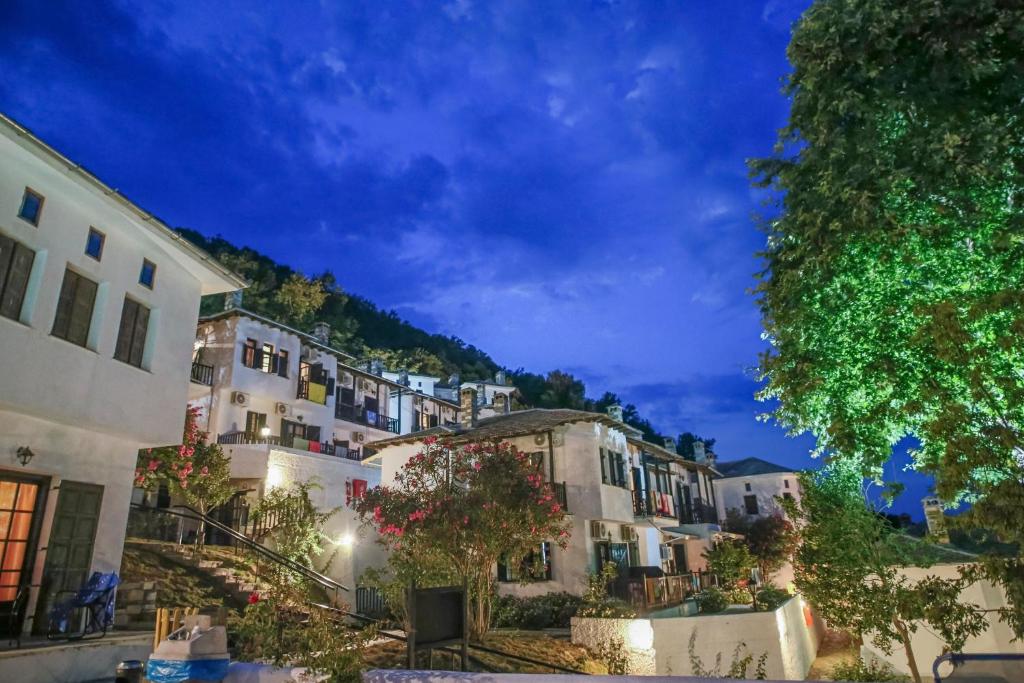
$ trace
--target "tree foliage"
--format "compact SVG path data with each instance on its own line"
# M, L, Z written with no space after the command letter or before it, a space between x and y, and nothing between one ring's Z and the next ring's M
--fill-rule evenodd
M319 510L312 500L311 493L322 488L316 480L294 483L288 487L271 487L250 512L254 528L258 530L255 540L260 543L272 545L276 552L307 567L313 568L315 560L321 556L328 539L324 529L326 523L339 509ZM325 558L328 564L332 558Z
M867 475L878 476L895 443L909 435L916 439L915 466L935 476L936 493L951 504L970 502L975 525L997 531L1006 542L1024 539L1024 131L1020 95L1024 88L1024 4L1016 0L818 0L795 26L788 53L793 68L785 89L791 100L790 122L781 133L774 156L751 162L757 183L774 191L779 212L767 222L766 264L757 289L771 351L761 359L765 399L779 399L774 417L794 432L813 432L821 450L859 464ZM1020 559L992 559L992 575L1007 582L1022 574Z
M793 524L780 514L757 518L752 521L737 510L732 509L727 512L727 527L730 531L744 535L743 540L761 572L764 581L769 582L774 574L790 559L798 544L799 536Z
M736 588L741 581L750 580L750 570L756 566L756 561L743 541L739 539L725 539L718 542L703 552L703 556L708 564L708 571L718 577L721 586L727 590Z
M946 578L930 575L915 581L900 571L905 567L929 567L928 546L899 534L885 518L866 504L858 468L835 462L823 470L799 475L803 494L799 503L791 499L783 502L788 514L799 523L801 542L794 558L795 585L830 625L870 639L879 649L891 654L894 642L904 646L909 669L916 682L921 680L911 642L912 634L923 625L942 639L951 651L960 651L968 637L981 633L987 625L983 608L961 600L961 593L978 579L971 567L960 570L956 577Z
M392 486L378 486L368 491L356 506L362 519L376 528L382 542L392 553L429 567L445 564L468 585L472 607L470 611L470 630L473 638L480 639L489 627L492 572L500 557L516 565L543 541L552 541L565 548L571 527L550 486L545 483L541 467L508 443L474 443L456 445L429 437L421 450L399 470Z

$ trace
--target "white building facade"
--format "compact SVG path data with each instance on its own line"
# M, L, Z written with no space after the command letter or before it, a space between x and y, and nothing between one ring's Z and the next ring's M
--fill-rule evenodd
M20 590L28 600L22 619L0 621L0 630L46 629L46 610L58 590L77 589L93 571L119 571L138 449L181 443L195 320L201 295L230 291L246 284L165 226L6 117L0 116L0 341L0 509L0 601L0 614L8 612Z
M717 463L715 467L721 476L715 480L719 518L724 522L731 510L749 520L758 518L784 514L779 499L800 500L801 494L797 472L758 458L748 458L742 460Z

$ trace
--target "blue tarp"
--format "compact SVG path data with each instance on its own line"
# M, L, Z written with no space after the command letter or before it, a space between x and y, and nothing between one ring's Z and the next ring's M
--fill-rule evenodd
M219 659L185 660L172 660L150 659L147 665L146 676L151 683L183 683L187 681L204 681L219 682L223 680L227 674L229 665L229 658Z

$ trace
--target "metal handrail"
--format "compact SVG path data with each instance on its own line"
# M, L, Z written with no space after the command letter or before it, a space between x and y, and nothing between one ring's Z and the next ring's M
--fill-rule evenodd
M202 522L215 528L227 535L237 542L260 555L288 569L297 573L327 589L335 591L342 590L349 592L349 588L326 576L308 567L277 553L230 527L185 505L175 506L181 509L187 510L192 514L187 514L166 508L153 508L133 503L131 507L152 513L170 515Z

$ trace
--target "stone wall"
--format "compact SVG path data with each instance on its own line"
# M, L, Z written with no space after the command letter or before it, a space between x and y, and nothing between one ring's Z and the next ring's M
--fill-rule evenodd
M126 582L118 586L116 597L115 627L132 629L145 626L152 627L155 621L157 596L156 583L152 581L145 581L141 582Z

